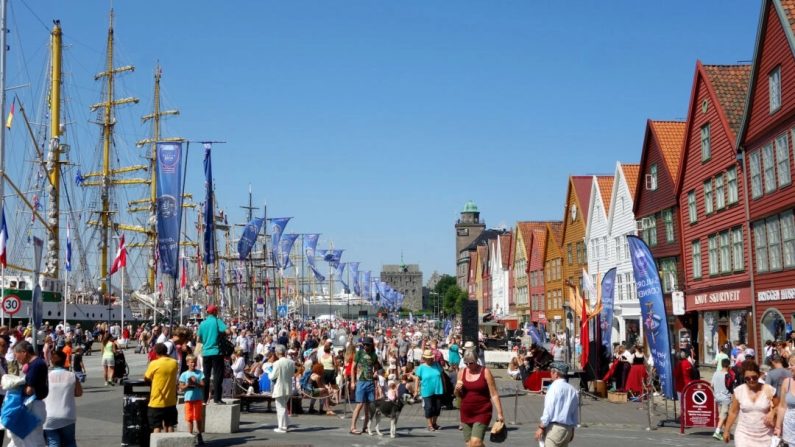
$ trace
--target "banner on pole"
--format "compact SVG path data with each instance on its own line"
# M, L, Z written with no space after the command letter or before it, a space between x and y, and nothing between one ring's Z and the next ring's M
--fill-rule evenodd
M183 152L181 143L170 143L157 143L156 147L157 163L157 207L156 211L158 236L157 242L161 271L175 279L177 278L179 272L178 259L182 205L182 195L181 180Z
M212 144L204 143L205 153L204 163L205 179L205 186L206 194L204 204L203 216L204 220L204 226L203 245L204 251L203 255L205 264L211 264L215 262L215 229L214 206L214 201L211 155Z
M601 286L602 310L599 316L601 335L602 333L602 344L607 350L607 352L612 352L612 327L614 303L614 288L617 269L614 267L607 271L602 279Z

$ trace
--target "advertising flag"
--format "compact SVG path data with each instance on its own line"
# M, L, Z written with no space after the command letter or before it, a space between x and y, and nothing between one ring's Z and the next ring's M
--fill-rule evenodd
M271 231L271 249L274 255L274 259L278 262L282 259L278 250L279 246L279 243L285 228L291 217L280 217L278 218L269 218Z
M627 236L638 296L640 304L643 323L646 329L645 333L647 341L661 385L663 393L668 399L676 399L674 389L667 318L664 305L661 283L654 259L647 245L637 236Z
M238 252L240 260L244 260L249 254L255 243L264 220L263 218L253 218L246 226L238 243Z
M290 256L291 251L294 244L299 235L290 233L292 234L284 234L281 238L279 242L278 250L280 257L279 265L283 268L287 268L291 265Z
M362 272L357 271L353 281L353 290L355 295L358 296L362 296L361 286L361 282Z
M126 266L126 262L127 254L125 244L125 239L123 234L121 234L119 242L119 247L113 262L111 268L109 275L116 273L121 268Z
M616 268L612 268L606 272L602 280L601 287L602 310L599 316L599 326L602 336L602 344L609 352L612 351L612 329L614 298L614 290L616 274Z
M368 272L364 272L362 280L363 295L369 302L373 302L373 297L371 285L371 271L366 271Z
M156 148L157 162L156 166L157 190L157 207L156 211L158 236L158 250L160 262L161 272L176 279L179 271L178 260L182 206L182 190L181 183L183 150L182 152L182 143L157 143Z
M66 271L71 272L71 268L72 246L70 234L70 222L67 217L66 240L65 266Z
M360 262L349 262L348 265L349 277L353 282L353 290L354 294L359 295L358 279L359 275L359 270L358 272Z
M303 237L303 253L306 258L307 263L311 266L315 266L316 246L319 238L319 234L305 234Z
M204 162L206 196L205 197L203 214L204 224L203 246L204 250L203 255L205 265L215 263L215 228L213 180L212 173L211 154L212 144L206 142L204 145L205 153Z

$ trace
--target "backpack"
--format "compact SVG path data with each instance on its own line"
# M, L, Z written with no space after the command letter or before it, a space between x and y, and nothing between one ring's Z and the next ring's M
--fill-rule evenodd
M725 375L724 378L724 385L729 393L733 393L735 385L735 372L731 369L729 369Z
M689 379L692 380L700 380L701 378L700 372L697 366L698 365L692 365L692 366L689 372Z
M313 393L313 388L311 382L311 376L312 372L311 369L307 369L301 377L300 382L300 386L302 391L309 393Z
M742 377L743 377L741 365L740 364L736 364L735 366L730 369L731 374L733 378L733 385L732 389L733 389L742 384Z

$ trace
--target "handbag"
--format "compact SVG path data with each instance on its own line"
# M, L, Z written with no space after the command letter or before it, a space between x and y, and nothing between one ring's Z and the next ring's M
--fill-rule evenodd
M499 443L504 442L507 438L507 428L503 421L497 421L493 426L490 435L490 441L492 442Z
M218 343L219 354L225 357L232 355L234 351L234 346L231 341L227 338L226 334L220 331L217 322L218 336Z

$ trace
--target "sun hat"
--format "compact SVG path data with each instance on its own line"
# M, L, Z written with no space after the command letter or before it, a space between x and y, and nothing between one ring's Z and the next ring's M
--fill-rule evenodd
M422 358L425 359L433 359L434 357L433 352L429 349L427 349L423 351Z

